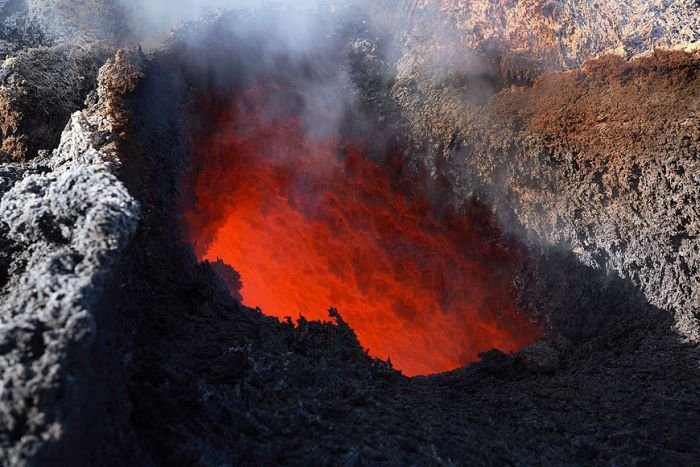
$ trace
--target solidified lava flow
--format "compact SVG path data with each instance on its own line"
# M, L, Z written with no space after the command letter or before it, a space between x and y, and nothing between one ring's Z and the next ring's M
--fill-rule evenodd
M193 166L190 181L194 201L185 208L186 230L200 260L222 260L241 273L243 303L280 318L301 314L310 319L327 319L328 307L337 307L372 356L391 359L394 366L408 375L427 374L450 370L477 359L477 353L495 348L511 352L539 337L539 328L516 311L511 282L523 254L521 248L503 239L488 209L475 203L460 213L435 209L426 191L408 170L401 170L400 152L391 148L382 162L369 157L363 141L345 141L337 135L309 136L299 109L277 107L280 98L294 100L279 88L258 85L229 100L211 96L200 100L193 118L207 122L192 150Z

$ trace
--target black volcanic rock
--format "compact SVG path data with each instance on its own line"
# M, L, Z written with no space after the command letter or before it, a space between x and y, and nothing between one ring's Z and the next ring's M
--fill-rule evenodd
M241 276L234 268L224 262L220 259L217 259L217 261L210 264L212 268L221 278L231 294L232 298L238 301L243 301L240 292L243 285L241 281Z
M544 323L546 339L511 355L494 349L483 354L481 362L444 374L406 379L387 362L370 358L339 311L331 310L328 322L282 322L242 306L228 291L237 287L237 275L217 264L198 263L183 237L180 211L192 137L188 111L193 96L215 89L232 92L234 79L245 79L245 53L239 42L223 40L215 19L190 26L153 54L120 52L104 66L85 110L72 114L57 148L28 163L0 164L0 463L10 465L202 465L345 464L354 465L555 464L695 464L700 456L698 318L698 101L698 49L661 51L631 60L607 56L570 71L544 74L521 61L516 68L533 86L510 87L511 79L488 65L475 74L425 72L424 59L435 59L419 33L432 30L415 2L405 2L393 20L414 25L396 39L385 16L379 28L356 10L349 26L328 33L347 46L337 61L347 68L372 127L399 132L415 165L425 167L455 205L477 198L493 207L505 229L527 242L529 252L514 282L522 309ZM27 32L13 54L34 57L57 53L58 49L16 50L54 45ZM47 67L46 77L32 81L36 93L57 93L57 67ZM558 9L535 2L500 2L501 8L542 6L543 16L552 17ZM31 112L32 105L9 99L7 111ZM187 47L189 33L212 40L203 47ZM682 2L667 7L681 18L693 5ZM250 25L250 15L230 16L227 24ZM455 36L445 35L443 45L459 56ZM633 24L647 24L654 13L645 9ZM29 60L26 73L31 76L43 61Z

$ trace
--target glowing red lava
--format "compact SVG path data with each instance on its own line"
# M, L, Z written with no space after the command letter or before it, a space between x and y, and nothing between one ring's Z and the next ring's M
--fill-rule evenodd
M475 360L478 353L495 347L511 352L539 337L538 327L516 312L511 290L512 279L521 256L521 249L500 239L499 231L488 210L475 204L462 214L436 212L424 191L406 171L397 170L398 152L380 164L370 161L360 145L345 143L333 136L318 140L305 134L302 118L294 112L272 109L270 96L281 91L258 86L229 101L211 97L200 102L194 116L209 123L193 150L192 185L196 200L185 212L186 226L199 259L224 260L240 273L243 285L241 292L245 304L280 318L302 314L309 319L328 319L328 307L337 307L372 356L391 359L394 366L409 375L426 374L450 370Z

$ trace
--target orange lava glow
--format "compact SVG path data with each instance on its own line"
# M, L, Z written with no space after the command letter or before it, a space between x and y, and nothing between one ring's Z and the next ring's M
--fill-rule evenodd
M196 200L185 209L186 228L199 258L214 261L220 258L241 273L243 303L278 317L303 315L308 319L328 319L328 307L337 307L370 354L390 361L407 375L428 374L450 370L477 359L477 353L494 348L512 352L539 337L538 327L516 312L510 284L521 257L521 250L499 238L499 231L488 210L475 204L460 214L435 212L427 195L407 170L401 170L400 153L393 152L380 164L370 160L361 144L344 142L336 136L304 137L304 119L292 111L271 111L270 96L280 92L257 86L232 100L203 98L195 110L196 118L208 122L193 150L192 189Z

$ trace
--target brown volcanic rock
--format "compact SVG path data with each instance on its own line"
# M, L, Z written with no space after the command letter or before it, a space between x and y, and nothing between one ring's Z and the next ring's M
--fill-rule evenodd
M439 0L440 8L454 20L457 28L467 34L469 45L477 49L494 42L516 59L520 57L542 65L545 69L578 67L588 60L607 50L622 47L630 53L637 53L659 47L670 47L680 43L692 42L700 39L698 9L696 1L675 1L665 0L653 2L642 0L624 1L600 0L595 2L535 0L516 1L510 0L485 1Z
M81 109L88 93L97 87L96 78L99 67L130 34L123 6L112 0L83 1L63 0L58 1L38 0L0 0L0 60L5 60L0 66L0 161L25 161L37 156L38 150L50 150L57 146L61 132L68 121L70 114Z
M401 24L407 29L406 41L413 50L456 48L461 51L470 50L488 58L500 72L500 77L509 82L523 82L531 80L542 72L578 68L591 59L613 50L628 57L660 47L668 48L700 41L700 7L695 0L661 0L653 2L642 0L619 2L611 0L588 2L569 0L527 0L523 1L503 0L414 0L385 2L376 8L393 19L392 25Z
M437 147L445 150L429 163L447 166L457 190L466 198L475 192L496 202L504 219L524 227L532 243L560 247L574 252L585 265L616 272L639 286L653 305L676 313L677 327L688 339L699 340L698 309L700 302L700 275L699 254L700 207L700 52L690 51L662 51L630 61L612 55L587 63L581 70L543 75L532 87L505 89L482 106L474 104L458 86L440 86L406 73L406 79L398 81L392 92L416 130L433 138Z
M30 49L4 61L0 68L0 160L24 161L35 157L39 150L50 150L58 144L61 132L68 120L71 113L81 108L89 92L94 88L98 70L101 65L112 52L110 47L103 45L96 45L91 47L70 49L62 46Z

